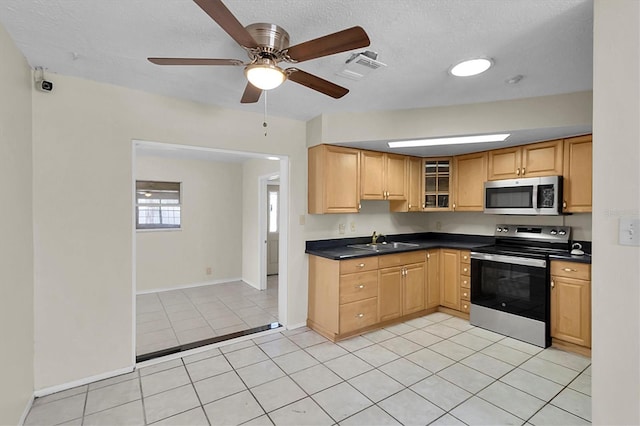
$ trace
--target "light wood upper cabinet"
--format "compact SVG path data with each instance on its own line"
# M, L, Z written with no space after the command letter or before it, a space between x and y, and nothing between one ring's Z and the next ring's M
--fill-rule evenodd
M453 186L452 181L451 165L453 161L451 157L445 157L443 158L432 158L423 160L424 169L424 173L423 177L424 181L423 187L424 211L446 211L451 210L451 191Z
M592 211L592 135L587 135L564 140L564 181L563 192L564 198L563 211L575 213Z
M453 211L483 211L484 205L484 184L487 174L487 160L488 156L487 152L482 152L478 153L468 154L454 157L454 164L453 168L454 178L454 200L452 205Z
M410 157L408 161L409 169L408 196L408 205L407 210L410 212L414 212L421 211L423 202L422 198L422 186L423 176L422 159L420 158Z
M357 213L359 209L360 193L359 187L360 177L360 150L329 145L319 145L309 148L308 153L308 212L312 214L335 213Z
M571 262L557 261L551 261L551 336L556 339L591 348L591 294L590 265Z
M427 260L426 265L427 269L426 273L425 290L425 308L432 308L440 305L440 249L433 249L428 251L427 252Z
M362 150L360 160L360 182L361 186L360 197L363 200L407 200L408 162L407 156Z
M458 250L450 249L440 249L440 305L456 310L460 310L460 254Z
M550 141L516 147L493 150L488 152L488 180L513 179L520 177L533 177L557 175L562 175L563 171L563 140Z

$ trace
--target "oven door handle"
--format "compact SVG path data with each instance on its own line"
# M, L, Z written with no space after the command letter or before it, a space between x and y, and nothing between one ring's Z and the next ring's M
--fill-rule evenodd
M471 252L470 255L471 259L482 260L504 263L541 268L546 268L547 264L546 260L538 259L534 259L523 257L502 255L496 254L481 253L477 252Z

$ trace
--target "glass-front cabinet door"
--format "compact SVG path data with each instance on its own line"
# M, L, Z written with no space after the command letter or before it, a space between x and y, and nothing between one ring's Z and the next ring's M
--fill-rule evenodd
M427 211L434 210L451 210L450 205L451 171L451 158L439 158L435 159L424 159L424 202L423 209Z

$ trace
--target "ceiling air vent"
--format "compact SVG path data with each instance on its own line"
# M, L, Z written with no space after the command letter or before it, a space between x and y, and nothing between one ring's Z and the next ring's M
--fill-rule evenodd
M365 52L352 54L340 71L336 72L337 75L354 80L360 80L366 76L372 71L382 67L386 67L386 64L383 63L376 60L378 56L376 52L366 51Z

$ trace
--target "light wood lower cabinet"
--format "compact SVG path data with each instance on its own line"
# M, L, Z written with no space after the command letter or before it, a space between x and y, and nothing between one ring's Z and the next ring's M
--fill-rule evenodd
M469 251L452 249L432 249L346 260L332 260L317 256L309 255L309 283L308 326L333 341L356 334L361 330L374 328L378 325L436 311L441 306L448 308L447 312L465 318L469 311L470 291L470 268Z
M460 254L459 250L451 249L441 249L440 254L440 305L455 310L460 310Z
M559 261L551 261L551 336L555 339L585 347L591 348L591 280L590 265L573 262Z
M425 290L425 308L433 308L440 305L440 249L427 250L427 258L426 265L427 269L426 273Z

